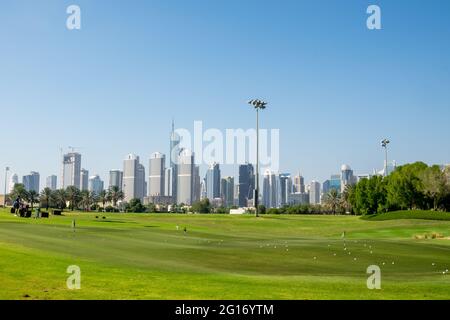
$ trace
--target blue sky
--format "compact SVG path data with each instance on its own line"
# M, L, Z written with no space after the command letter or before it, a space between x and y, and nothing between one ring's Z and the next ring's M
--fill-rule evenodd
M192 129L194 120L202 120L205 128L250 128L254 126L254 113L245 102L254 97L266 99L271 105L261 116L262 128L280 128L280 167L283 172L302 172L306 179L323 181L338 170L342 163L347 163L359 174L382 168L383 154L379 142L384 136L391 139L390 158L402 163L417 161L442 164L450 162L450 1L258 1L254 0L116 1L35 1L3 0L0 6L0 105L2 129L0 166L8 165L21 176L32 170L39 171L42 177L60 173L60 147L76 146L83 155L83 166L106 179L109 169L121 168L124 156L132 152L141 156L147 167L149 155L155 151L168 152L168 137L172 116L177 127ZM382 14L382 30L371 31L366 28L366 7L371 4L380 5ZM66 7L74 3L81 7L82 30L70 31L66 28ZM233 168L224 168L224 174L235 174Z

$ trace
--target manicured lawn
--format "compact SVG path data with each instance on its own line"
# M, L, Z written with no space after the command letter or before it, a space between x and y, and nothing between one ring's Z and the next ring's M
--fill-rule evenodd
M450 221L420 220L405 220L369 221L352 216L265 216L258 218L251 216L212 215L67 213L63 216L46 219L34 219L18 218L0 209L0 299L433 299L450 299L450 273L443 274L450 266ZM373 263L381 267L382 290L368 290L366 268ZM69 290L66 286L68 265L78 265L81 269L81 290ZM437 232L448 238L423 240L414 239L414 235ZM70 227L74 218L77 225L75 233ZM346 230L346 251L341 235ZM182 232L186 225L187 233Z

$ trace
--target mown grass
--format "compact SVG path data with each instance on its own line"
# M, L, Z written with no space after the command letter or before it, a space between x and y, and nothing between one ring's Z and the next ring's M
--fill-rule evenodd
M103 214L69 213L59 217L53 216L48 219L31 219L19 218L0 210L0 298L5 299L431 299L450 299L450 274L444 272L450 267L450 244L448 239L414 239L414 235L437 232L446 237L450 237L450 221L416 220L367 221L353 216L265 216L258 218L252 216L153 214ZM379 265L382 271L382 290L367 290L367 267L373 264ZM68 265L81 266L81 290L69 290L66 286ZM77 226L75 232L70 225L75 218ZM346 240L341 238L342 231L346 231Z
M403 219L413 219L436 220L441 220L450 221L450 213L446 212L433 211L419 210L404 210L402 211L396 211L379 214L370 215L362 216L362 219L374 221L392 220Z

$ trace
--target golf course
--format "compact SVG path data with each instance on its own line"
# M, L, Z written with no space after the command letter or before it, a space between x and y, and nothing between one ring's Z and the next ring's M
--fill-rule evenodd
M304 215L264 215L258 218L250 215L188 214L141 214L66 212L62 215L39 219L18 217L0 208L0 299L417 299L450 299L450 221L425 219L392 218L386 219L362 219L358 216ZM371 264L381 268L381 289L368 290L366 282L369 275L366 271ZM69 290L66 283L68 277L67 268L72 265L80 266L81 274L81 289Z

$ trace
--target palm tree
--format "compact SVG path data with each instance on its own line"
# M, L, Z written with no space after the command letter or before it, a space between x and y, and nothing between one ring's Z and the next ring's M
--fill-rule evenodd
M67 195L64 189L59 189L57 190L52 192L51 199L52 197L52 202L54 202L59 209L64 210L64 209L66 206L67 199Z
M81 193L81 205L84 207L85 211L89 211L92 204L95 203L96 199L95 193L91 191L83 190Z
M124 193L120 190L118 186L111 186L108 190L108 200L111 201L112 201L114 207L118 206L117 205L117 202L124 199Z
M108 199L108 195L107 191L103 190L98 194L98 198L101 203L102 203L102 208L104 212L105 209L105 203L109 201Z
M48 212L50 205L51 200L52 202L52 190L49 188L45 188L41 191L40 195L41 207L43 203L44 204L45 204L46 209Z
M77 206L80 200L80 191L77 187L73 186L68 186L66 189L67 200L70 202L70 209L73 211Z
M27 194L27 200L31 205L31 210L33 210L34 204L38 202L39 202L39 194L34 190L29 190Z
M336 211L339 206L341 202L340 198L341 198L340 194L338 192L335 188L333 188L326 194L325 199L325 205L330 208L334 216L335 213L336 215Z
M347 213L352 211L352 205L354 202L354 193L355 187L352 185L347 185L344 190L341 197L341 201L342 205Z

